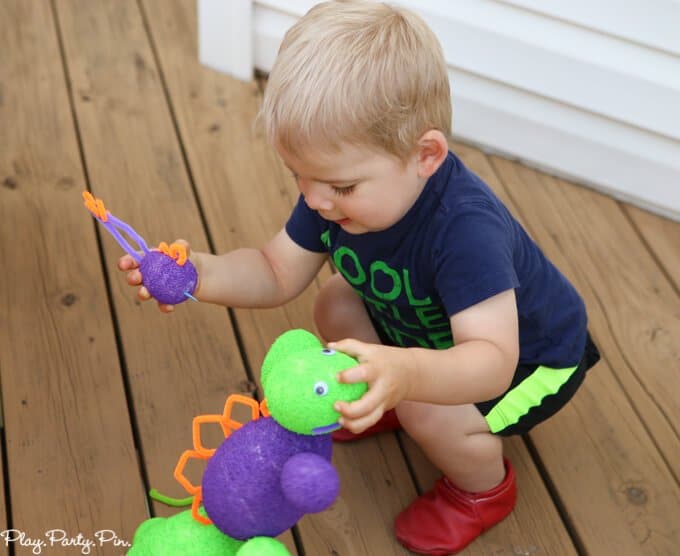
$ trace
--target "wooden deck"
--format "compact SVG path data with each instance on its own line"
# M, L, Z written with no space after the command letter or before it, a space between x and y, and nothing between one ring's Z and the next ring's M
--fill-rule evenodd
M81 207L80 191L89 189L152 243L184 236L196 249L221 252L244 245L260 245L283 224L296 197L294 183L252 124L262 96L257 82L243 84L201 67L197 61L195 0L0 0L0 257L5 266L0 285L0 365L3 409L0 528L23 531L23 542L0 543L0 554L35 554L29 543L58 528L69 538L95 539L96 531L111 530L128 542L138 524L150 515L165 516L177 511L146 500L150 486L175 497L185 494L171 476L178 454L191 446L190 425L194 414L219 412L228 393L256 393L259 366L272 339L291 327L312 328L311 308L317 284L289 306L274 310L228 310L208 305L181 305L171 317L160 314L152 303L139 304L115 266L121 250ZM527 437L507 441L507 450L519 473L519 503L513 515L470 546L465 555L680 555L680 385L680 225L514 163L457 143L456 152L495 189L556 264L571 278L587 301L593 334L604 355L571 405ZM419 492L427 489L437 474L406 436L386 435L350 446L338 446L333 457L342 477L341 497L329 511L305 518L282 539L298 555L377 556L404 554L391 533L393 517ZM42 554L82 554L79 546L47 546ZM110 541L89 554L124 554Z

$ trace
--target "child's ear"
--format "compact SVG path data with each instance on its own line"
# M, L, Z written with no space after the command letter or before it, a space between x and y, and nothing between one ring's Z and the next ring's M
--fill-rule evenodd
M428 178L436 172L445 159L448 153L448 144L444 135L440 130L432 129L424 133L418 140L418 155L417 164L419 177L424 178Z

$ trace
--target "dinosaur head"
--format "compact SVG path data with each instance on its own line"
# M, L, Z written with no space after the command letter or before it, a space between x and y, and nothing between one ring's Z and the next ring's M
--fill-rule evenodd
M337 381L337 374L341 371L357 365L357 361L350 356L324 347L314 335L304 330L295 329L282 334L272 345L264 360L262 367L261 379L270 415L283 427L296 433L310 435L326 434L341 427L338 422L340 414L332 408L337 400L352 401L360 398L367 390L366 383L342 384Z

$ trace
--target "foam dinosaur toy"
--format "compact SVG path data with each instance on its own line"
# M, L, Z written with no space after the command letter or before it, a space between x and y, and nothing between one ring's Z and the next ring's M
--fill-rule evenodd
M193 554L205 556L281 556L289 554L285 546L273 538L293 526L304 514L322 511L332 504L339 492L339 478L331 462L332 443L330 432L339 428L339 414L332 408L336 400L352 401L361 397L367 389L366 383L342 384L337 382L336 373L356 365L357 361L348 355L325 348L315 336L307 331L296 329L284 333L272 345L263 362L261 377L265 398L261 404L250 398L236 394L228 397L222 415L199 415L193 419L193 449L185 451L179 458L174 476L192 497L192 508L169 518L153 518L144 522L135 533L129 556L185 556ZM203 447L200 431L203 423L219 423L226 438L216 450ZM208 459L200 486L192 484L182 473L190 459ZM244 424L230 418L235 404L244 404L250 408L252 420Z

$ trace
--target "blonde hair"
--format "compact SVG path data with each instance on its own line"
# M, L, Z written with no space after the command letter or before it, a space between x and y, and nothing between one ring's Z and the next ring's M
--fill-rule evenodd
M421 134L430 129L438 129L448 137L450 133L452 112L447 71L441 47L435 35L420 17L404 9L367 1L325 2L315 6L286 33L269 77L259 117L269 141L298 156L308 147L335 152L344 142L380 148L404 161L413 151Z

